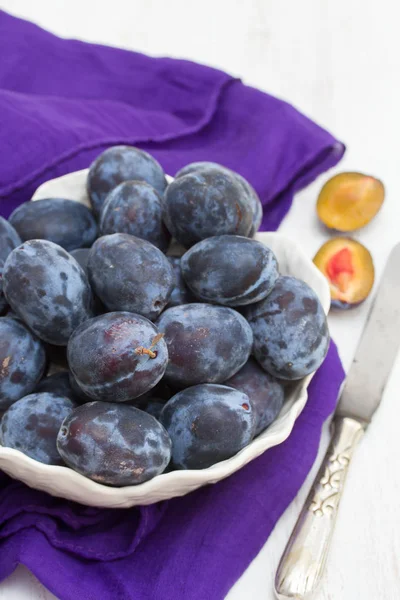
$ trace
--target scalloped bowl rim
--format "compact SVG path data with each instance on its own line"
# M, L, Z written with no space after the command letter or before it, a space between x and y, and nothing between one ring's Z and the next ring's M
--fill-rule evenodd
M289 393L282 410L276 421L270 427L234 456L203 470L174 471L162 474L142 484L117 488L109 487L93 481L67 467L45 465L25 455L20 451L0 446L0 467L4 472L34 488L46 491L51 494L88 505L115 508L123 508L139 505L145 505L186 494L200 487L222 480L235 472L270 448L283 442L290 435L297 418L305 406L307 399L307 388L313 376L313 373L295 384ZM330 304L330 293L327 281L305 253L293 240L277 232L261 232L256 235L256 239L272 248L281 263L284 257L284 271L305 280L317 294L327 315ZM85 185L88 170L84 169L49 181L40 186L31 200L47 197L66 197L88 204Z

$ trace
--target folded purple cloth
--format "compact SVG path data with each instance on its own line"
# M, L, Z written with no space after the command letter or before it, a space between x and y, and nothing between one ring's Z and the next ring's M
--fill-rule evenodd
M151 58L135 53L58 38L33 25L0 12L0 214L6 217L17 204L29 199L40 182L88 166L93 158L108 146L119 143L135 144L151 152L170 175L189 162L200 160L217 161L245 175L259 192L264 208L263 229L276 229L290 206L294 193L340 159L345 149L332 136L285 103L250 87L218 71L185 61ZM332 343L328 356L309 387L309 400L288 441L272 449L228 479L183 497L146 507L124 510L99 510L64 501L30 489L0 473L0 581L22 562L60 599L183 600L222 599L262 547L280 516L295 496L315 459L323 422L333 410L343 373L336 349Z

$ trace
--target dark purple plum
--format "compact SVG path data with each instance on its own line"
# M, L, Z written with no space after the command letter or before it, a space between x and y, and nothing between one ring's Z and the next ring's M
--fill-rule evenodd
M217 163L204 161L192 163L179 170L175 176L177 178L189 174L199 172L206 172L209 170L218 169L234 175L244 191L252 207L252 226L248 235L248 237L253 237L258 230L262 221L263 211L260 199L257 193L248 181L243 176L232 170Z
M152 186L143 181L127 181L120 184L109 193L104 203L101 214L100 227L102 235L117 233L126 233L151 242L163 252L167 250L171 237L163 221L163 202L160 196Z
M172 266L175 278L175 285L172 291L167 307L171 307L198 301L197 300L191 291L186 285L182 275L181 268L181 258L177 257L168 256L167 258Z
M10 223L2 217L0 215L0 315L7 309L7 303L3 293L2 277L4 264L8 256L14 248L21 244L21 240L18 234Z
M39 382L34 391L36 393L43 393L45 392L68 398L77 404L81 403L77 397L70 383L68 371L64 371L60 372L57 372L44 378Z
M165 222L172 235L184 246L189 247L208 237L225 234L248 235L252 227L253 212L251 203L241 184L232 173L218 169L210 169L204 171L195 172L179 177L169 184L165 193Z
M87 190L90 198L94 213L99 216L106 197L116 186L125 181L135 180L144 181L151 185L159 194L163 194L167 183L164 172L160 164L149 154L137 148L129 146L114 146L104 151L90 166L87 182Z
M24 243L11 252L4 265L3 280L4 292L10 306L38 337L52 345L66 345L71 334L80 324L93 315L93 299L89 283L83 270L72 256L65 250L52 242L45 240L32 240Z
M199 242L184 254L181 260L181 269L185 282L196 296L204 301L231 306L244 306L262 300L270 293L279 275L276 257L268 247L258 241L239 236L223 235L209 238Z
M263 370L253 358L250 358L246 364L232 377L225 382L226 385L239 390L244 393L249 397L253 410L255 418L255 435L257 435L267 428L275 419L282 407L284 400L284 386L275 378Z
M162 473L170 462L171 448L171 441L163 426L152 416L131 406L100 402L91 402L75 409L63 422L57 440L57 444L60 455L69 466L86 477L103 484L120 487L140 484Z
M72 412L76 405L71 399L51 393L45 392L41 393L35 393L24 397L16 402L7 410L2 419L0 427L0 436L4 446L15 449L40 462L50 465L62 465L63 461L58 452L56 443L59 430L63 421Z
M19 399L32 392L44 373L46 366L46 356L44 348L40 341L19 320L8 317L0 317L0 411L6 409Z
M68 363L77 383L84 393L93 399L114 402L122 402L136 398L153 388L163 377L168 359L168 351L163 337L152 323L139 315L126 312L114 312L97 317L84 323L73 332L68 345Z
M267 298L247 308L245 313L254 334L254 341L253 352L260 365L269 373L277 378L289 380L298 380L316 370L322 363L328 350L330 338L325 314L321 304L315 292L304 282L293 277L284 276L279 278L273 290Z
M165 375L166 380L177 387L181 388L201 383L221 383L236 373L245 363L249 357L253 341L251 329L243 316L230 308L205 304L193 303L169 308L161 315L156 324L159 331L165 334L165 339L168 349L169 359Z
M95 293L110 311L125 311L137 313L151 320L156 319L166 305L173 289L174 283L173 270L165 255L150 242L130 235L117 233L99 238L94 244L90 252L88 265L89 279Z
M246 394L225 385L205 384L190 387L180 392L170 399L161 412L160 420L166 429L172 441L172 463L178 469L204 469L233 456L251 442L254 435L255 427L254 415L249 398Z
M68 251L78 248L91 246L97 236L97 225L91 210L81 203L76 201L60 198L48 198L22 204L9 217L10 222L19 234L22 241L37 239L44 239L54 242Z

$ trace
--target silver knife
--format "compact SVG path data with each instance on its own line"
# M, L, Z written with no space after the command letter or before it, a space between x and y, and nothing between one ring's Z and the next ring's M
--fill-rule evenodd
M400 243L390 253L373 305L371 308L333 419L333 436L326 455L299 517L279 564L275 580L275 592L279 600L305 600L311 598L320 582L326 561L347 473L355 448L380 404L383 392L393 366L400 344Z

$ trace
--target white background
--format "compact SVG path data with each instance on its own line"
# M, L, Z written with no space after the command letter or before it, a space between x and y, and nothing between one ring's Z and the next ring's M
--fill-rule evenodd
M336 170L358 170L377 176L386 184L387 196L383 209L375 220L356 235L372 251L378 278L391 247L400 240L400 55L399 10L396 0L217 0L84 0L0 0L0 8L34 21L59 35L130 48L154 55L166 55L191 59L223 69L262 89L289 101L331 131L348 145L347 155ZM400 416L400 363L399 359L384 396L384 401L354 460L347 483L328 565L317 600L398 600L400 596L400 456L397 420ZM230 593L227 600L273 600L273 579L277 564L309 486L309 481L276 527L262 551ZM326 175L296 197L294 206L280 229L300 241L311 258L328 235L318 224L314 208L317 194ZM338 344L345 368L350 364L368 307L367 302L358 309L330 316L331 331ZM26 569L19 567L10 578L0 585L0 600L49 600L54 597L44 589Z

